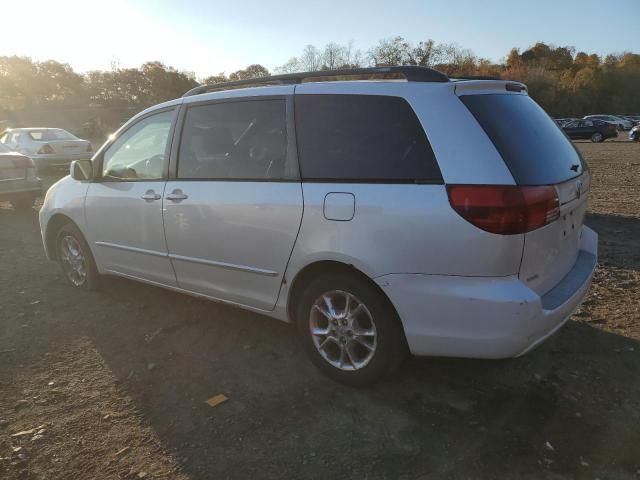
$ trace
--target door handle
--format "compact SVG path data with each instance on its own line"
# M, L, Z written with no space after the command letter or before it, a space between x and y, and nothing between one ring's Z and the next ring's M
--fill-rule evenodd
M159 200L161 197L161 195L154 192L156 191L153 190L148 190L140 197L146 201L150 201Z
M180 201L184 200L188 198L188 195L184 194L181 189L177 189L164 197L168 200L175 201Z

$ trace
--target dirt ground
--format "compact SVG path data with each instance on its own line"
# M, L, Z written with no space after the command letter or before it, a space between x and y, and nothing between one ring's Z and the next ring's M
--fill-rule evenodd
M106 279L102 292L78 294L64 283L56 265L45 260L39 236L36 213L18 214L5 205L0 212L0 479L73 479L356 478L360 479L495 478L531 478L640 479L640 144L610 140L602 144L577 143L592 169L594 180L588 224L600 234L600 263L589 299L566 326L539 349L522 358L505 361L486 361L426 358L408 360L393 379L360 391L339 386L319 374L303 355L288 325L254 314L119 279ZM204 401L222 392L229 400L213 408Z

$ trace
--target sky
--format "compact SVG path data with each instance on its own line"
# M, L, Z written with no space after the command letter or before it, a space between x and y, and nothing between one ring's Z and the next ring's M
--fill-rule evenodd
M364 52L382 39L400 35L412 42L429 39L445 43L454 43L492 61L501 61L513 46L523 50L539 41L602 55L626 51L640 52L640 0L538 0L531 2L508 0L327 0L308 2L300 0L243 0L238 2L211 0L31 0L20 7L21 14L4 16L0 28L0 55L22 55L38 60L52 59L70 64L77 72L111 68L114 64L122 68L139 66L146 61L157 60L179 69L194 72L198 78L222 72L228 73L258 62L271 70L298 55L307 44L322 46L329 42L350 43Z

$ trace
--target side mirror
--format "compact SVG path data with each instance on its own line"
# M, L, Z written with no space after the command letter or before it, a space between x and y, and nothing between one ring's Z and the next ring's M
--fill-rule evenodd
M93 177L93 163L89 160L76 160L71 163L70 168L70 174L72 178L76 180L83 181L91 180Z

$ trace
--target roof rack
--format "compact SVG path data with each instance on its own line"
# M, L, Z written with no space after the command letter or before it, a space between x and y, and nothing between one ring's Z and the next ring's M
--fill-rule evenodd
M469 76L456 76L452 77L452 80L503 80L499 77L494 76L476 75L473 75Z
M299 84L306 80L320 78L347 76L369 76L393 74L404 76L408 82L448 82L449 78L444 74L436 70L430 68L417 66L391 66L387 67L381 67L346 69L296 73L271 76L265 77L203 85L194 88L185 93L183 97L191 96L213 91L227 89L242 86L276 85L291 84Z

